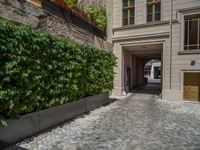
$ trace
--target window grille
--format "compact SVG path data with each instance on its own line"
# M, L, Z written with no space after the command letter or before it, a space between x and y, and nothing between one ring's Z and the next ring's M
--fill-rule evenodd
M160 21L161 19L161 1L159 0L147 0L147 22Z
M123 26L128 25L135 24L135 0L122 0L123 5L122 8L123 19L122 23L123 21Z
M195 50L200 49L200 15L197 15L193 16L185 17L185 25L184 23L185 27L184 40L184 50Z

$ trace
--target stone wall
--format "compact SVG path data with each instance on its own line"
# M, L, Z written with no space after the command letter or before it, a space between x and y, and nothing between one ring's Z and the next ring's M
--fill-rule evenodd
M32 27L52 33L52 34L70 38L80 43L86 43L97 48L102 49L109 51L112 51L112 44L92 34L87 32L80 28L69 23L62 19L47 12L42 9L22 0L0 0L0 17L4 19L12 21L16 23L32 26Z

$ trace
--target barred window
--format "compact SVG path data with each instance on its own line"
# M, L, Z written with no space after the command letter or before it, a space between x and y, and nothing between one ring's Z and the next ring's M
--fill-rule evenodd
M185 17L185 27L184 44L184 50L191 50L200 49L200 15L197 15L193 16Z
M122 0L123 5L122 10L123 18L122 23L123 21L123 26L128 25L134 24L135 22L135 0Z
M147 0L147 22L160 21L161 17L161 1L159 0Z

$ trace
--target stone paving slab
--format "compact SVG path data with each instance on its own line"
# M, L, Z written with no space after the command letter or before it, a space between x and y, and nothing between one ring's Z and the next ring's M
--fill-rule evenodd
M181 102L172 102L157 100L156 95L144 94L137 94L129 96L128 98L119 100L105 107L102 107L93 111L89 114L81 117L71 122L66 123L48 132L32 138L28 139L16 145L24 148L34 150L111 150L130 150L134 149L139 150L162 150L160 149L169 150L196 150L200 149L200 104L187 103Z

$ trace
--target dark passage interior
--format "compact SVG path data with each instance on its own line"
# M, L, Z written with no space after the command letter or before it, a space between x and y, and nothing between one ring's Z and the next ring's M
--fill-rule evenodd
M136 93L160 93L162 88L162 51L163 45L161 44L155 44L151 45L144 45L146 46L141 45L125 47L123 52L124 56L124 90L126 94L130 92Z

